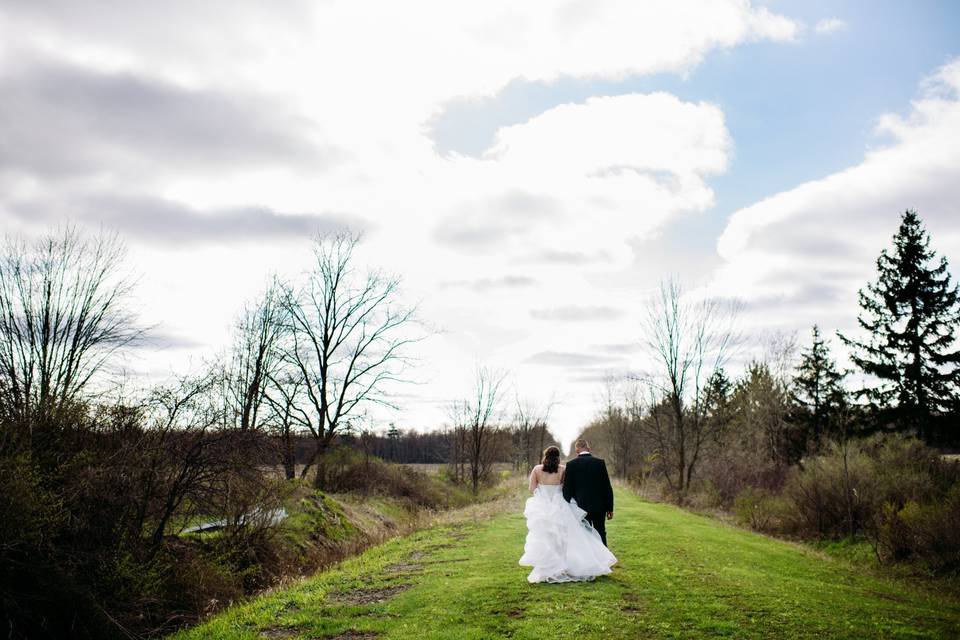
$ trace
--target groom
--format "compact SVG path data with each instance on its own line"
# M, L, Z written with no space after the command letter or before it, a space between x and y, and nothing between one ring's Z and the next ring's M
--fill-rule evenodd
M598 531L606 547L605 519L613 519L613 492L605 463L602 459L591 455L588 442L580 437L575 443L576 457L567 462L562 489L564 499L569 502L573 497L579 507L587 512L586 519Z

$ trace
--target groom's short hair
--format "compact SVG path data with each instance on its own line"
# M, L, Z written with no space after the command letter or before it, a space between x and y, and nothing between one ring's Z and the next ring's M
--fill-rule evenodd
M589 449L589 445L588 441L584 438L578 438L574 444L574 449Z

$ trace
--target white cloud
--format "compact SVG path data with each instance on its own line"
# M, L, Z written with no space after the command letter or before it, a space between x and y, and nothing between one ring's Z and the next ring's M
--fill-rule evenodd
M724 261L711 286L715 293L744 297L750 306L749 320L757 326L777 326L801 329L818 321L826 329L855 330L858 290L875 277L875 260L882 248L888 247L904 210L916 208L931 234L934 249L948 258L955 272L960 260L960 148L954 141L960 140L960 58L940 68L923 85L921 96L913 102L908 115L885 114L878 120L877 133L891 139L886 145L868 151L862 163L819 180L805 183L734 213L718 243L718 252Z
M846 30L848 26L845 20L834 17L829 18L825 18L818 21L814 28L816 33L824 35L838 32Z
M501 128L491 149L480 160L458 156L440 166L435 180L451 187L446 203L440 206L442 234L459 249L475 248L478 254L493 253L505 266L558 252L596 257L575 265L579 271L591 263L604 270L624 264L632 257L626 240L647 234L678 212L701 211L713 205L713 194L705 179L726 169L732 145L721 111L715 105L686 103L669 94L656 94L590 98L585 104L560 105L520 125ZM514 194L509 203L501 194Z
M665 172L687 175L722 172L726 167L729 139L723 125L723 113L713 105L684 103L672 95L659 93L650 95L629 95L589 98L585 104L560 105L523 124L504 128L497 133L495 145L485 155L511 165L515 169L532 166L541 168L548 173L558 170L580 174L585 173L599 176L620 171L647 172Z

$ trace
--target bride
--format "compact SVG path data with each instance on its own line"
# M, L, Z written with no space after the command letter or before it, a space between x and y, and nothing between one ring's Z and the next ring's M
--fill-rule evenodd
M563 499L562 486L565 466L560 464L560 450L552 445L544 451L542 463L534 467L529 478L529 487L533 495L526 502L524 513L527 521L528 531L523 554L519 561L519 565L533 567L528 577L528 582L562 582L591 580L600 575L609 574L617 559L603 543L599 534L584 518L586 512L577 506L575 499L569 503Z

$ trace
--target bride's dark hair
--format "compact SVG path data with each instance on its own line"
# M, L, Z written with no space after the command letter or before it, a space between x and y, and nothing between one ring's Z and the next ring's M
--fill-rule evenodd
M560 450L555 446L549 446L543 451L542 466L543 471L547 473L555 473L559 470Z

